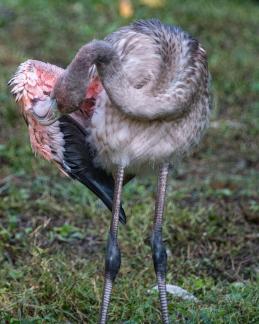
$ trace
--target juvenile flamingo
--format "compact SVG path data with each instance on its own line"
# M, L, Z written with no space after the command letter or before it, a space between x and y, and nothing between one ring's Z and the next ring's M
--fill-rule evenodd
M151 170L158 170L158 182L153 231L151 241L153 259L158 285L163 323L169 323L169 318L166 294L166 278L167 256L162 237L163 214L169 164L175 164L199 142L208 124L210 112L209 82L206 53L198 41L179 28L163 24L156 19L138 21L111 34L102 41L93 41L83 46L65 71L53 67L55 77L45 92L44 85L40 84L42 95L34 101L34 95L28 90L30 83L28 77L23 78L24 74L18 71L11 83L15 86L12 91L25 108L24 98L28 97L30 102L26 111L30 116L29 126L34 123L41 124L42 129L62 124L66 114L71 114L86 134L85 143L69 158L71 166L85 150L96 152L89 159L92 165L115 176L115 184L111 224L108 238L105 265L105 282L99 323L106 323L112 286L120 267L121 258L117 238L120 210L120 204L123 181L125 175L139 174ZM53 134L52 139L58 148L62 146L65 136ZM38 81L37 65L36 61L26 61L24 67L31 64L35 69L32 73ZM78 132L70 134L74 142L81 141L82 136ZM59 153L59 161L66 161L66 150ZM72 167L65 162L62 167L68 174ZM50 73L47 67L40 63L42 72ZM83 123L78 120L78 114L84 114ZM45 153L44 158L50 158Z

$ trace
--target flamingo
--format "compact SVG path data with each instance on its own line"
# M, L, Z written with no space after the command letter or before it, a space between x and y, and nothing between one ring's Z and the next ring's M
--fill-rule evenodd
M171 165L175 165L199 143L209 123L210 107L209 77L206 52L198 41L178 27L165 24L155 19L137 21L110 34L103 40L94 40L81 47L72 61L65 70L41 62L30 60L22 64L11 81L12 91L21 105L23 114L28 123L31 143L34 150L47 159L55 161L64 173L80 180L90 178L92 182L97 181L100 190L96 192L103 201L102 188L108 185L108 208L112 199L112 216L107 243L105 266L103 295L99 323L106 323L113 283L120 268L121 258L117 237L120 218L125 221L121 200L123 182L134 175L145 174L152 170L158 172L158 180L153 230L151 237L152 256L157 279L163 324L169 323L168 305L166 291L167 256L162 234L164 209L168 174ZM115 182L113 189L112 175ZM78 177L78 170L82 171Z

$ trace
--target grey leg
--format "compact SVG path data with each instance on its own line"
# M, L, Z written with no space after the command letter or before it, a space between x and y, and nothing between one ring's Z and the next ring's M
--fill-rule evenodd
M167 256L165 247L163 242L162 233L163 215L165 199L167 182L167 178L169 169L169 164L165 163L160 167L159 174L157 192L155 212L154 224L152 236L151 241L153 261L156 274L157 278L162 316L162 320L164 324L169 324L168 306L166 292L166 282L165 280L167 268Z
M105 281L103 293L102 304L100 312L100 317L99 324L105 324L107 320L108 309L110 301L112 286L120 267L121 261L121 257L119 248L117 240L117 236L119 221L120 204L121 196L124 174L124 169L122 166L118 166L116 174L115 183L115 187L113 200L112 217L108 239L107 243L105 265Z

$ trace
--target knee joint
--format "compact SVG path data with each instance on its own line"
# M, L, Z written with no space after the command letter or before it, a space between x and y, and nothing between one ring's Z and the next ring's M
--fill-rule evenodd
M152 251L153 263L154 261L154 266L156 273L166 273L167 263L167 255L165 247L162 239L162 235L159 233L153 233L151 240Z
M121 262L121 257L119 248L117 243L110 233L109 235L107 247L106 257L105 264L105 272L110 274L112 280L114 280L119 270Z

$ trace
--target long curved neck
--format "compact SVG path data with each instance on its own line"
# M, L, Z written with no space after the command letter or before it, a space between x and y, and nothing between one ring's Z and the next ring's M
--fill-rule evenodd
M81 48L74 59L68 67L64 74L57 84L54 90L54 95L59 103L63 106L63 114L78 109L84 99L85 93L89 80L89 69L94 64L96 65L100 79L110 99L116 108L132 118L151 120L162 118L168 118L173 119L181 117L185 112L189 110L195 99L199 93L199 88L206 88L207 79L206 58L202 49L198 48L195 60L196 65L188 67L182 71L181 78L173 83L166 89L162 92L156 95L144 93L142 89L137 89L132 86L125 73L119 56L110 44L104 41L93 41ZM194 66L196 70L194 78Z
M64 114L69 113L78 109L81 105L85 98L86 92L89 82L89 71L95 59L95 54L88 45L81 48L64 72L57 81L53 90L52 96L56 99L60 111Z
M130 105L128 93L129 90L134 91L127 79L123 71L123 68L119 57L110 44L104 41L92 41L81 48L63 74L58 80L54 88L52 96L56 99L60 111L64 114L78 109L82 103L85 97L85 93L89 83L89 70L91 66L95 64L97 68L99 76L106 91L112 102L118 107L123 110Z
M127 115L133 118L145 120L166 119L172 120L180 118L190 111L202 95L206 100L208 85L208 76L206 54L204 50L199 46L195 52L188 59L190 63L186 66L181 66L181 72L179 77L166 85L157 93L148 93L140 89L135 88L130 82L123 68L122 62L116 52L109 43L101 41L96 41L94 45L94 50L96 54L95 61L96 66L103 85L110 99L117 108ZM173 78L170 71L163 71L170 74L168 78Z

